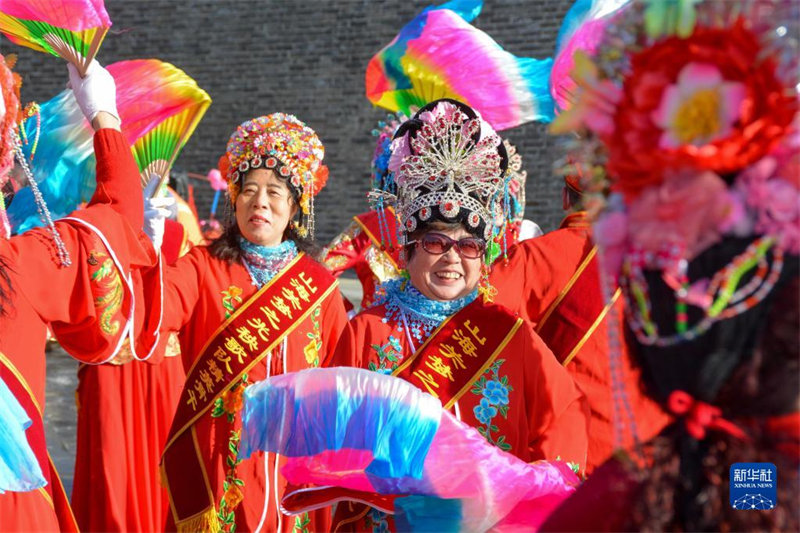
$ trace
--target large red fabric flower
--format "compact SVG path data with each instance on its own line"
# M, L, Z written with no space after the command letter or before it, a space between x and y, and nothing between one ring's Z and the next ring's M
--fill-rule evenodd
M662 183L666 172L681 170L712 171L723 176L740 170L766 155L778 139L784 136L797 109L797 100L788 94L776 74L776 64L772 58L762 58L758 37L740 20L730 28L720 29L699 27L687 38L670 37L631 56L631 71L624 81L622 101L617 105L613 131L602 136L609 149L608 170L614 189L623 193L629 203L645 186ZM662 139L665 131L656 121L666 90L677 85L683 68L692 63L715 66L726 82L743 85L745 97L738 99L737 119L722 135L714 136L706 143L687 143L671 148L664 147Z

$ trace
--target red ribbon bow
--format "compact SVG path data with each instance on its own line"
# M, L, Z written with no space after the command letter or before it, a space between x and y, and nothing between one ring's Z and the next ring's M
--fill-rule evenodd
M704 440L707 429L721 430L741 440L748 440L747 435L738 426L722 417L720 409L709 404L694 399L691 395L684 391L676 390L671 393L668 400L668 407L671 412L679 417L685 415L684 422L688 432L692 437L698 440Z

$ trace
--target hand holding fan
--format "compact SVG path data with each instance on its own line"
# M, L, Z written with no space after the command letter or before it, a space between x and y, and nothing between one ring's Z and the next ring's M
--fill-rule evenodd
M111 25L103 0L0 0L0 31L16 44L61 57L76 66L82 76L94 57Z
M436 99L451 98L464 102L475 109L497 130L508 129L533 120L549 122L553 117L553 103L549 91L549 76L552 60L517 57L506 51L488 35L470 24L461 12L448 9L451 3L424 11L404 27L391 43L376 54L368 63L366 75L366 94L372 103L394 112L400 111L409 116L413 115L413 107L419 108Z
M152 170L162 177L188 139L210 103L210 98L189 76L172 65L154 59L117 62L106 67L115 79L117 95L117 107L122 123L120 128L130 144L144 181L148 180ZM37 148L34 155L31 143L23 146L33 173L39 180L39 186L45 201L55 218L63 217L91 198L95 188L95 160L93 150L93 130L81 112L71 90L66 90L40 106L41 131ZM7 211L14 231L20 233L41 225L31 189L25 187L18 192ZM25 122L23 126L28 138L35 138L36 117ZM160 158L169 164L158 163Z

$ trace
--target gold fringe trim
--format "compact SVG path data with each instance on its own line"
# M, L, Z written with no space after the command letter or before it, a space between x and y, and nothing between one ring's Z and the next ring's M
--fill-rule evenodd
M218 533L221 531L219 526L216 509L213 506L192 517L180 521L176 523L176 528L178 533L193 533L197 532L208 533Z

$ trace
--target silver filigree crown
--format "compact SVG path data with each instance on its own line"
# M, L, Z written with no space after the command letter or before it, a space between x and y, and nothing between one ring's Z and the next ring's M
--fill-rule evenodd
M400 131L392 144L392 156L389 165L396 175L397 193L394 203L403 228L409 234L422 223L434 220L463 222L469 231L490 239L504 183L505 150L499 137L490 126L477 116L471 117L458 106L448 101L441 101L425 108L414 117L416 127Z

